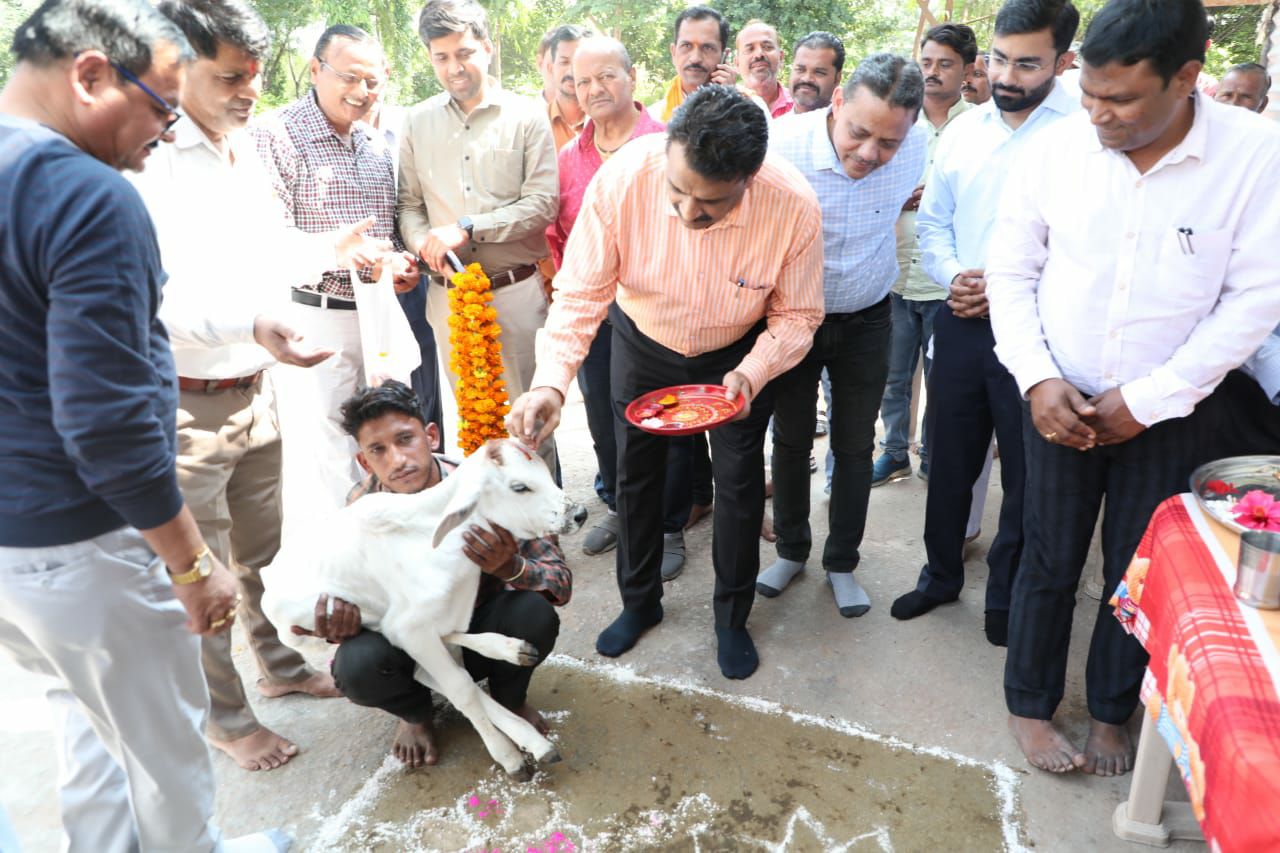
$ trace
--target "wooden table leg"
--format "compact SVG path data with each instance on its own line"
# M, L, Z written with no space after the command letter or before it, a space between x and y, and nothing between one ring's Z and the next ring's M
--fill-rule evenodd
M1204 840L1189 803L1165 802L1164 796L1173 766L1173 759L1150 714L1145 713L1138 745L1129 799L1119 804L1113 815L1113 831L1123 840L1155 846L1168 846L1171 840Z

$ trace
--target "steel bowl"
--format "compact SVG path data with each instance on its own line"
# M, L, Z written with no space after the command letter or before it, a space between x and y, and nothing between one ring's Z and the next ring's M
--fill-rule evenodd
M1224 458L1207 463L1194 470L1190 478L1190 488L1206 517L1235 533L1244 533L1251 529L1243 526L1231 519L1218 515L1208 501L1226 499L1237 500L1250 490L1258 489L1280 499L1280 455L1254 455ZM1218 484L1224 484L1234 487L1234 491L1223 494ZM1210 488L1208 484L1214 484L1217 488Z

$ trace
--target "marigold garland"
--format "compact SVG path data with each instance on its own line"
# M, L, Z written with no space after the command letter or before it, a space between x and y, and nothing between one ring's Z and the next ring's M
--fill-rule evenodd
M450 315L448 320L452 353L449 367L459 379L455 394L459 416L458 427L459 445L468 456L489 439L508 436L503 422L510 408L504 381L501 377L504 371L499 338L501 329L497 321L497 310L490 305L493 295L490 282L477 262L452 275L453 286L448 292Z

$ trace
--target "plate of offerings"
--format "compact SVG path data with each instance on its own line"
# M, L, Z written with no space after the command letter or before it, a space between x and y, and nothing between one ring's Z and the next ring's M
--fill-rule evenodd
M722 385L709 385L693 384L667 387L644 394L631 402L624 411L628 422L640 429L657 435L676 436L701 433L727 422L741 412L745 404L745 398L740 395L732 401L727 398L727 388Z
M1253 530L1280 532L1280 455L1255 455L1219 459L1201 466L1194 471L1190 479L1191 490L1205 514L1214 521L1237 533Z

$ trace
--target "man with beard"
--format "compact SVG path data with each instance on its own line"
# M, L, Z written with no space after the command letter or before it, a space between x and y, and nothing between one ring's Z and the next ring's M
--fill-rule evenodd
M893 330L889 361L889 371L880 410L884 425L883 453L874 463L871 486L878 486L911 474L908 445L912 424L912 385L917 365L923 356L923 375L927 382L931 367L928 345L933 333L934 316L946 295L945 288L935 283L921 268L915 229L915 218L938 141L954 119L970 107L960 96L961 87L978 51L973 31L966 25L947 23L933 27L923 36L919 63L925 76L924 105L916 122L928 136L928 151L919 184L902 209L897 225L899 275L890 297L893 308ZM928 479L929 423L927 412L919 449L921 479Z
M978 53L974 63L961 88L962 97L973 106L978 106L987 102L991 96L991 92L987 66L987 53Z
M789 90L778 81L778 74L785 57L785 52L780 46L776 29L763 21L756 19L747 22L736 38L736 64L746 86L762 99L767 106L773 119L789 113L795 105Z
M454 251L464 264L479 263L493 286L493 302L502 330L503 380L512 399L530 387L534 369L534 338L546 317L548 301L536 263L547 254L545 230L556 218L558 187L555 145L546 115L536 102L501 89L488 72L494 52L485 11L475 0L431 0L419 16L419 34L444 91L412 107L401 141L398 204L400 230L405 242L429 267L428 314L443 365L451 362L448 292L452 271L446 255ZM554 442L547 442L538 450L554 476L560 476ZM447 372L451 387L456 389L458 377L451 368Z
M1069 45L1080 20L1076 8L1063 0L1008 0L997 13L993 46L992 101L958 118L939 145L917 222L924 268L936 283L950 289L934 320L934 362L928 386L932 467L927 496L924 535L926 561L915 589L896 599L890 612L898 619L912 619L958 597L964 585L963 551L971 494L988 458L993 429L998 438L1003 496L998 532L986 556L989 568L985 605L985 633L992 645L1006 644L1011 585L1022 553L1022 498L1024 483L1020 394L1011 374L996 358L983 277L990 235L1011 160L1042 134L1053 133L1059 119L1078 108L1056 79L1070 61Z
M713 518L714 613L718 663L725 678L749 678L760 662L746 624L753 603L759 560L758 536L764 512L763 443L772 405L770 380L801 361L822 318L822 231L818 201L801 174L787 162L767 154L768 117L736 89L715 84L695 91L677 112L665 135L653 134L632 141L600 168L586 193L558 278L557 296L538 342L538 369L531 390L516 400L508 422L513 435L533 444L546 439L558 425L565 392L607 313L612 323L612 399L617 420L619 533L617 575L624 610L597 638L596 651L611 658L623 654L662 619L662 502L669 441L625 422L625 406L639 395L674 384L725 384L728 398L746 403L736 418L709 431L714 483L721 509Z
M1024 151L1009 172L987 258L986 279L997 353L1024 395L1025 549L1013 589L1004 685L1012 732L1031 764L1057 773L1077 769L1109 777L1132 769L1132 745L1126 725L1137 705L1147 656L1136 638L1125 633L1105 600L1097 606L1085 677L1090 726L1083 751L1052 724L1064 690L1075 593L1103 501L1102 542L1104 589L1115 589L1159 502L1185 489L1190 472L1214 453L1218 396L1209 394L1228 371L1246 361L1280 322L1280 283L1273 260L1280 236L1274 201L1280 196L1280 128L1256 114L1213 102L1195 87L1205 57L1206 15L1199 0L1112 0L1093 17L1081 49L1083 112L1065 118ZM993 97L998 97L1006 66L1044 66L1048 57L992 51Z
M547 104L547 114L552 128L555 150L559 151L582 130L587 115L578 101L573 72L573 57L580 41L593 35L590 29L576 25L560 25L549 33L544 67L544 80L543 97Z
M831 103L834 92L840 85L845 55L844 45L838 37L825 31L816 31L808 34L796 43L789 78L791 95L794 102L793 114L798 114L827 108Z

